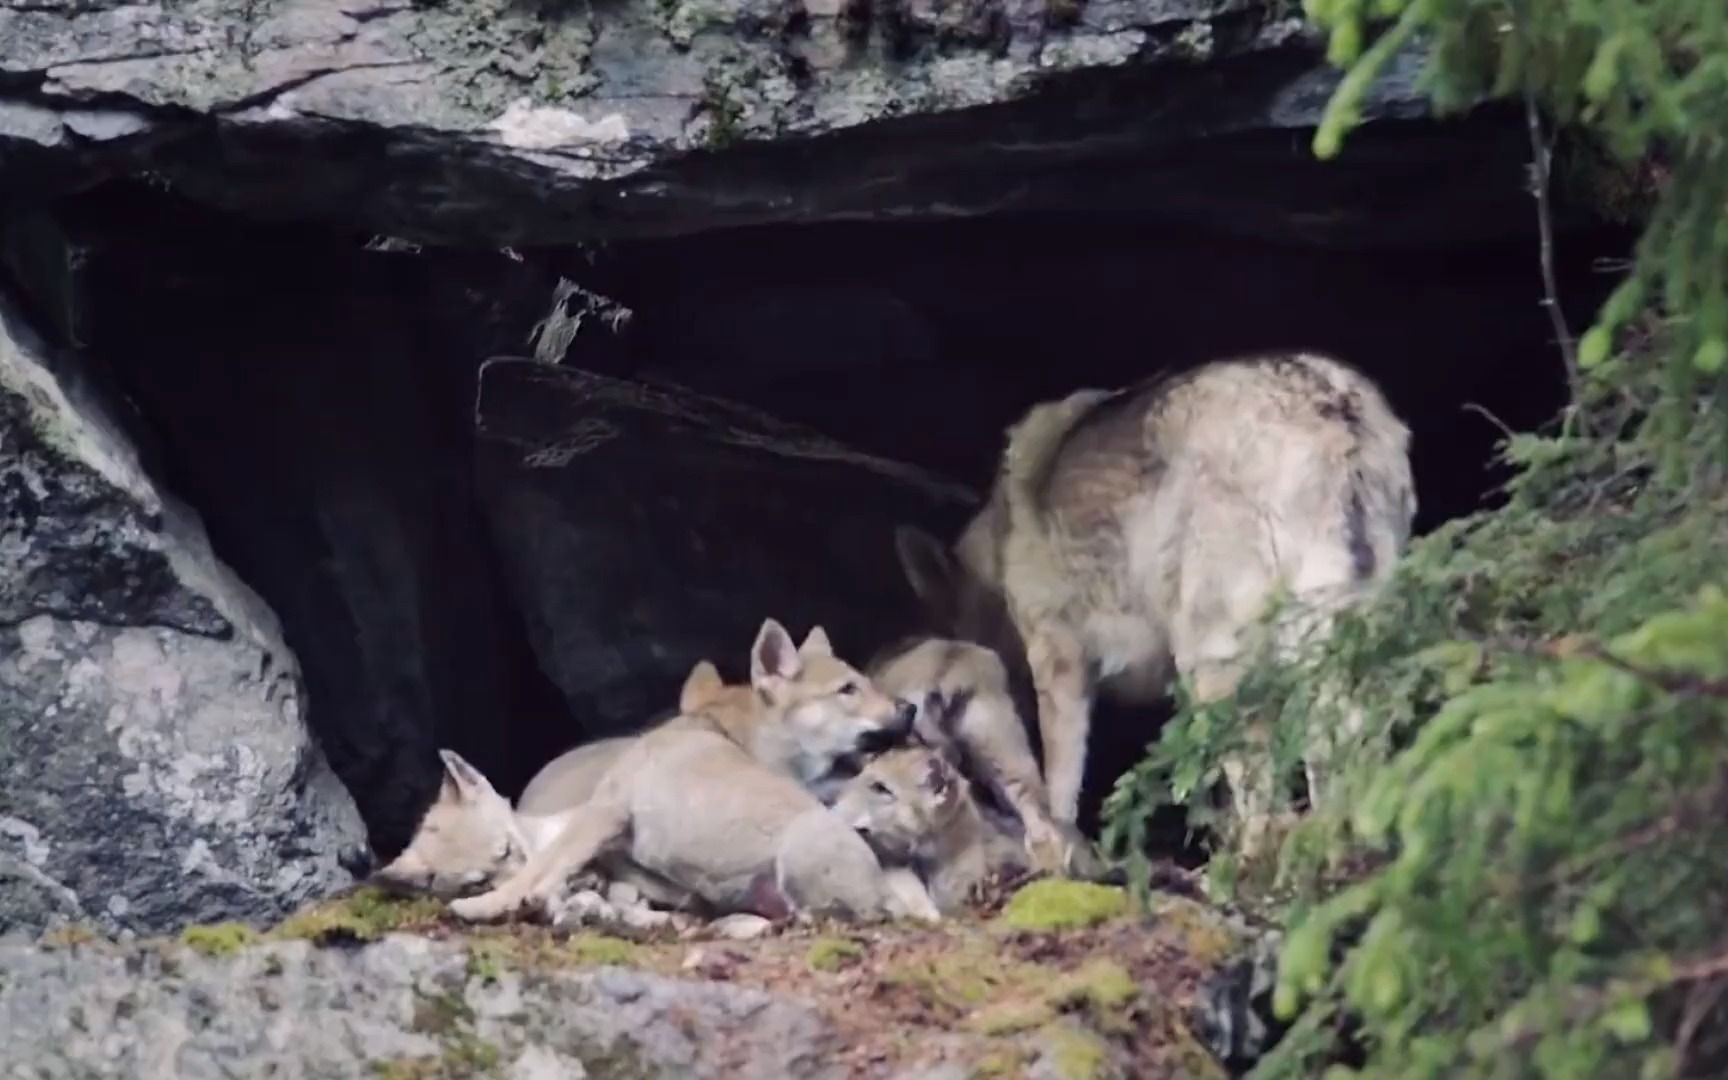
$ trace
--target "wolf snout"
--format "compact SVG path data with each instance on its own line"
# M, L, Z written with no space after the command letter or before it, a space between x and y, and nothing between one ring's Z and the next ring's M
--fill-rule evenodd
M872 754L897 746L911 733L916 716L916 707L907 701L897 701L890 720L880 726L861 733L858 739L858 747L861 752Z
M895 714L895 727L899 734L903 735L910 731L916 718L916 708L911 702L903 700L897 700Z

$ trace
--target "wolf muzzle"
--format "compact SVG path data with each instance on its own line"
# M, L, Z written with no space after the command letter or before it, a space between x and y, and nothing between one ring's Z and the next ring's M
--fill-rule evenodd
M900 745L913 730L917 709L912 703L897 699L893 718L889 724L864 733L858 738L858 748L863 753L874 754Z

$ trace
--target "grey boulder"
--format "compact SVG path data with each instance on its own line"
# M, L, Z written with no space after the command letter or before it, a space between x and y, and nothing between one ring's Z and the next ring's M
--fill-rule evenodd
M679 980L624 969L501 971L487 978L471 976L465 945L394 934L361 949L319 949L301 941L260 945L224 957L179 948L87 946L52 949L0 944L0 1031L7 1032L4 1072L47 1080L75 1077L175 1077L185 1080L225 1077L492 1076L521 1080L580 1078L719 1077L806 1080L844 1075L833 1063L834 1036L813 1008L749 988Z
M82 920L115 932L152 932L219 918L263 922L353 881L349 868L367 857L358 812L305 730L297 661L281 641L272 614L212 555L198 521L146 477L131 444L90 383L28 331L9 299L0 294L0 931Z

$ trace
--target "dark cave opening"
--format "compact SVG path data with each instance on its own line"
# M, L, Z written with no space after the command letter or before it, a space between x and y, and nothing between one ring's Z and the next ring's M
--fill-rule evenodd
M809 427L851 446L980 488L988 481L1002 429L1032 402L1086 385L1112 386L1237 350L1299 346L1334 351L1374 375L1413 430L1421 532L1485 504L1505 474L1489 463L1500 429L1471 405L1518 430L1549 419L1564 398L1531 237L1423 250L1326 250L1261 243L1110 212L953 221L779 226L526 253L379 250L342 231L250 222L138 187L108 187L68 201L57 213L82 255L79 335L135 406L147 460L203 517L217 551L278 613L308 681L309 720L386 858L405 841L437 778L436 747L453 747L513 797L546 760L584 738L617 730L616 707L574 697L556 672L555 642L522 592L552 578L523 572L522 560L567 561L572 549L532 546L501 507L476 426L478 365L489 355L521 355L560 274L633 309L616 333L590 321L579 333L564 365L624 379L660 378ZM676 648L643 643L655 695L675 685L696 648L739 678L748 640L735 629L774 614L801 634L800 610L744 610L729 622L692 614L691 640ZM1593 263L1628 250L1623 232L1599 227L1562 236L1559 289L1575 327L1613 284ZM1094 828L1098 802L1156 733L1156 719L1102 715L1095 725L1082 824ZM601 485L619 510L604 526L624 538L680 520L676 496L624 476ZM905 616L910 598L871 579L883 610L827 629L860 663ZM773 520L758 539L743 524L697 543L797 545ZM692 607L732 605L749 590L687 581ZM652 637L655 616L621 611L618 625L584 629ZM619 567L564 564L555 579L572 590Z

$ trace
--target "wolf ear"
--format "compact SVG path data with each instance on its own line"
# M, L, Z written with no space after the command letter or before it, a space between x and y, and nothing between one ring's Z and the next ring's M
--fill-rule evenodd
M760 688L768 680L796 678L802 671L802 662L798 652L785 628L771 617L763 622L751 651L751 684Z
M952 632L957 616L958 570L955 559L947 547L929 533L915 526L903 525L895 529L895 547L902 569L914 594L942 630Z
M464 801L495 792L483 774L453 750L440 748L439 754L444 766L444 774L441 796Z
M834 654L830 640L823 627L819 625L812 628L798 649L799 653L804 656L830 656Z
M725 687L716 666L704 658L693 666L681 688L678 707L681 714L698 711L712 701L717 693Z

